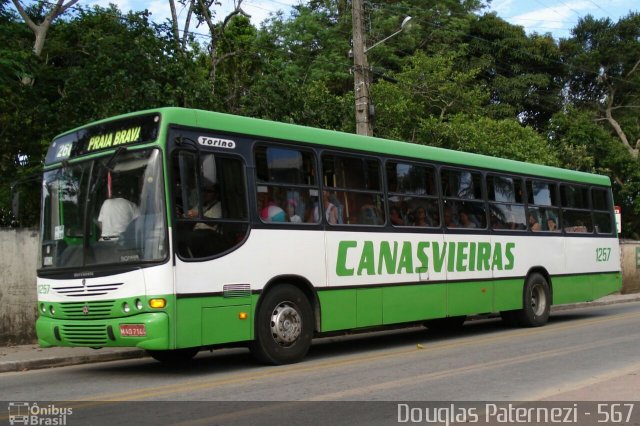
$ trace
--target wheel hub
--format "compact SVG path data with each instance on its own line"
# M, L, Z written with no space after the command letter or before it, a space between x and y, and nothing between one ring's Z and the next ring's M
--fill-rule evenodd
M302 330L302 323L301 316L296 307L292 302L284 302L276 306L271 316L271 322L270 324L272 336L277 343L283 346L291 346L300 337Z
M533 311L536 316L539 316L543 314L546 308L547 303L546 296L544 291L544 287L540 284L536 284L532 289L531 296L531 306Z

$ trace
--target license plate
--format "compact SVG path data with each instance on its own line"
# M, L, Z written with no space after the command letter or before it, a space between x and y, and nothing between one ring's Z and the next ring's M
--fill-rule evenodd
M144 324L132 324L128 325L120 325L120 335L124 337L142 337L146 336L146 329Z

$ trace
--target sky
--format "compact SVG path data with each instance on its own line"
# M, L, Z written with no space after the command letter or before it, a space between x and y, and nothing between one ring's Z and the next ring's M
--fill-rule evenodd
M632 11L640 13L640 0L609 0L605 2L601 0L492 0L490 10L496 12L498 16L513 24L523 26L526 32L551 33L555 39L570 37L570 31L577 23L579 18L589 15L599 18L609 17L614 22ZM291 5L298 4L301 0L243 0L242 7L244 11L250 15L253 23L258 25L271 14L281 10L287 13L290 9ZM170 17L170 13L168 0L109 0L110 3L116 3L122 11L148 9L157 23ZM220 20L233 8L234 0L219 0L224 6L219 16ZM83 4L99 4L104 5L106 1L92 0L82 0ZM178 3L178 12L184 18L185 12ZM201 27L202 33L207 31Z
M513 24L522 26L528 34L535 32L542 34L551 33L555 39L571 37L570 31L578 22L579 18L591 15L597 19L609 17L614 23L631 12L640 12L640 0L609 0L605 2L601 0L493 0L491 10L496 12L499 17Z

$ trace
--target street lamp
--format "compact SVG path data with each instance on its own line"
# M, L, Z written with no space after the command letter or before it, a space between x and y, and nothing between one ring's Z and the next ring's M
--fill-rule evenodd
M371 106L369 98L368 64L366 53L373 48L385 42L403 31L412 18L408 16L404 18L398 31L383 39L368 48L365 47L364 26L364 11L363 0L353 0L352 20L353 22L353 47L354 69L355 112L356 122L356 134L372 136L373 132L371 121Z
M402 22L399 30L387 37L377 42L373 45L365 49L364 52L365 54L370 50L379 45L385 42L403 31L405 27L412 18L411 16L406 16Z

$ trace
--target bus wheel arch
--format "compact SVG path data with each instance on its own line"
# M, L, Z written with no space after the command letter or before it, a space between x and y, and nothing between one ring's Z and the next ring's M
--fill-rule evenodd
M523 308L515 312L515 318L519 325L526 327L536 327L544 325L548 322L552 300L552 295L549 274L543 269L535 269L531 270L527 275L523 289Z
M265 288L256 307L254 326L254 339L250 344L250 349L254 357L265 363L275 365L294 363L300 361L306 354L311 345L315 327L314 320L313 304L303 286L296 285L289 280L284 281L276 280Z
M265 294L278 285L288 284L296 287L305 294L311 306L314 318L314 333L320 331L320 326L321 310L318 296L313 285L305 278L298 275L282 275L273 278L266 284L262 291L256 307L256 311L259 309Z
M537 273L542 275L545 279L548 285L550 296L550 300L549 304L553 306L553 286L551 276L548 271L544 267L540 266L536 266L531 268L528 272L525 279L525 283L533 273Z

